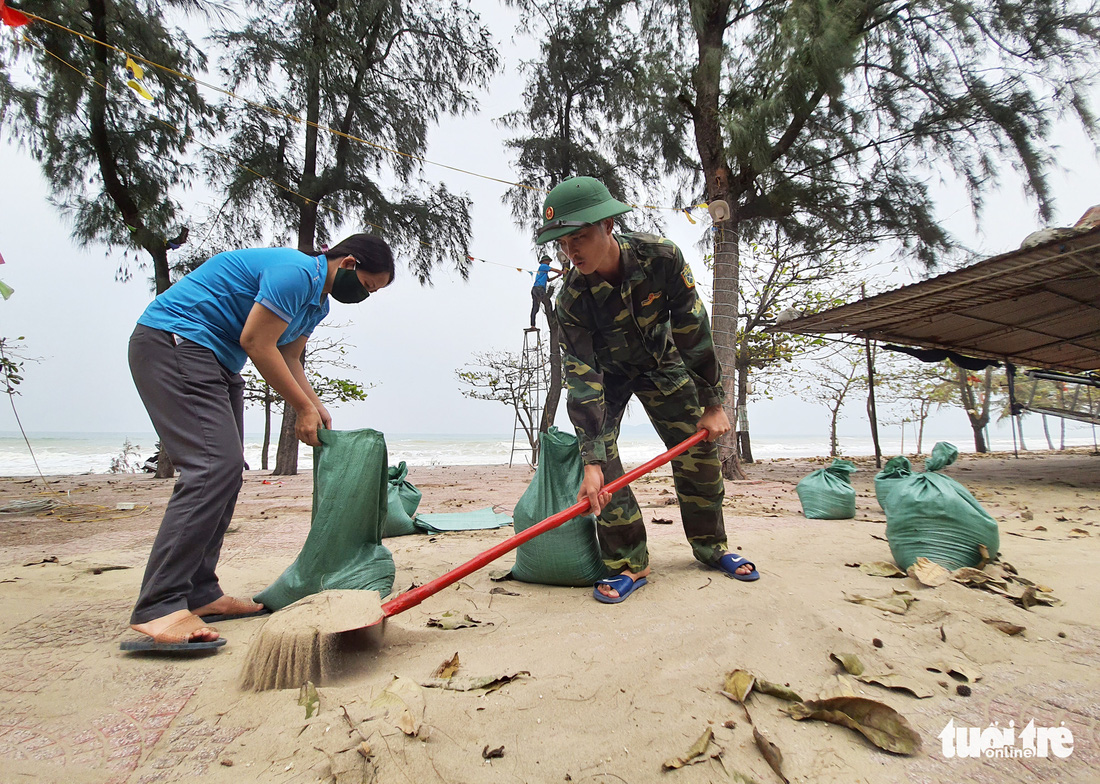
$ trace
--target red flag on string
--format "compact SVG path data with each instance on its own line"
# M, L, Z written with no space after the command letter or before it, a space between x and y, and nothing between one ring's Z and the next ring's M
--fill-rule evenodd
M17 10L7 6L5 0L0 0L0 19L5 25L13 27L23 26L30 23L29 17Z

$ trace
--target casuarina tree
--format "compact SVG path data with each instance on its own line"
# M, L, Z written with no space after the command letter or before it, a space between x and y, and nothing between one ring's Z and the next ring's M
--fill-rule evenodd
M715 224L714 303L712 317L719 357L724 367L734 367L738 318L739 241L757 239L768 226L778 230L793 244L813 248L822 238L839 236L868 245L889 241L928 266L957 246L943 225L929 181L953 177L963 184L976 214L980 214L985 194L1008 173L1020 174L1042 217L1051 216L1052 197L1045 177L1055 161L1051 133L1055 120L1070 116L1091 133L1096 130L1087 95L1100 44L1095 3L1090 0L1038 0L1034 2L977 4L960 0L931 0L919 4L898 0L800 0L754 3L737 0L637 0L630 18L648 61L647 89L633 105L639 142L661 158L653 165L682 175L682 202L726 202L729 216ZM741 474L736 451L729 443L723 468L728 477ZM729 384L727 405L732 409L734 386Z
M250 101L229 100L228 143L210 162L213 175L226 187L226 220L251 219L259 213L301 251L312 252L349 226L378 233L409 259L415 277L427 284L436 265L452 261L464 278L468 273L469 199L420 179L429 128L444 115L459 115L476 107L475 94L497 67L497 54L484 24L465 3L421 0L290 0L277 4L250 2L254 15L241 27L220 31L215 37L228 53L222 64L227 85ZM293 437L294 410L286 409L274 473L296 474L297 444Z
M147 63L191 74L205 68L205 56L182 29L167 25L164 15L169 9L194 9L201 4L184 0L159 3L105 0L57 1L34 4L35 17L0 55L0 127L40 163L56 206L73 220L73 238L83 245L98 242L117 247L143 250L152 262L157 294L170 286L168 252L186 239L186 217L177 198L197 174L189 157L193 136L211 131L214 114L194 84ZM119 277L131 275L124 262Z
M0 126L8 137L25 147L40 164L56 207L73 221L73 238L81 245L96 243L139 252L135 256L142 267L142 251L152 265L156 294L170 287L169 251L187 241L189 219L177 198L196 176L192 158L193 138L211 132L215 113L192 82L166 71L193 73L205 68L206 57L183 30L166 23L165 13L199 9L202 4L188 0L121 2L114 0L49 0L34 4L30 23L20 28L11 48L0 49ZM157 476L172 476L171 463L161 455ZM132 274L125 256L115 276L125 280Z

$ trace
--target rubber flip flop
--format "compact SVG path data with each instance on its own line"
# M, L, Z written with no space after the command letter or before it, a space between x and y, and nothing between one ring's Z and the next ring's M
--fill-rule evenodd
M595 585L593 591L594 598L603 603L620 603L629 597L633 592L647 583L647 579L643 577L633 580L628 575L622 574L614 577L601 579ZM619 597L609 597L598 590L599 585L604 585L618 592Z
M732 553L727 553L721 557L714 566L728 576L741 581L753 581L758 580L760 576L755 567L755 564L739 555ZM739 574L735 571L744 565L748 565L752 567L752 571L747 574Z
M146 640L120 642L120 650L130 652L191 653L212 650L223 646L228 642L224 637L211 641L203 641L172 643L159 643L150 638Z
M264 609L248 613L234 614L220 614L204 615L200 616L203 622L208 624L263 616L272 614L272 610L265 608Z

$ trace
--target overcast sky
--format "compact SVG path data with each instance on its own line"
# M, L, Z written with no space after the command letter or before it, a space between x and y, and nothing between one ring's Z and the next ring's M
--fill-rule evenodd
M465 399L454 373L479 351L521 349L530 306L531 276L513 268L535 269L537 253L530 237L516 229L501 199L506 186L428 165L422 176L470 195L474 203L471 254L497 263L475 263L468 283L449 270L436 271L432 287L420 287L403 268L393 285L360 305L333 304L328 323L349 323L343 332L354 345L347 358L359 368L343 375L376 386L364 402L332 408L336 428L373 427L388 433L512 434L513 415L503 404ZM120 259L100 248L78 249L69 237L69 224L48 202L48 189L35 163L6 140L0 147L0 252L5 260L0 278L16 290L9 301L0 301L0 336L25 336L25 352L40 361L28 363L16 406L27 431L148 432L152 429L130 379L126 358L128 336L151 296L145 273L124 284L113 280ZM514 13L490 0L483 1L504 56L504 68L483 100L479 116L447 120L432 133L429 159L507 180L515 179L496 119L520 105L522 82L518 75L519 51L534 52L531 42L513 42ZM941 209L950 229L989 255L1014 249L1039 223L1034 203L1014 181L992 196L980 224L974 225L965 202L950 188L944 188ZM1081 132L1063 128L1058 139L1064 150L1060 170L1052 179L1057 200L1056 226L1072 225L1092 204L1100 203L1100 167L1090 145ZM826 410L789 397L752 407L753 437L826 434ZM674 215L666 233L682 246L698 277L705 275L696 243L703 228ZM8 401L0 401L0 432L17 429ZM867 432L860 413L854 409L844 429L861 434ZM252 433L262 430L258 411L249 411L245 428ZM917 270L902 270L895 279L898 285L916 280ZM949 421L968 433L961 410Z

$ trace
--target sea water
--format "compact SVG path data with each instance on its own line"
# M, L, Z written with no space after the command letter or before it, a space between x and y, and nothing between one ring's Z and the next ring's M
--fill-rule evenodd
M125 470L140 471L145 460L156 453L157 438L150 432L114 433L28 433L26 440L19 432L0 432L0 476L67 475L110 472L113 466ZM410 466L528 465L530 450L522 436L513 444L511 434L403 434L386 434L390 465L403 461ZM821 436L771 436L761 434L753 436L752 451L755 459L799 458L829 455L828 438ZM620 436L619 447L622 461L629 466L642 463L666 450L655 434L643 428L634 428ZM839 452L845 456L874 455L874 446L870 437L840 437ZM251 469L259 471L261 464L262 434L249 434L245 440L245 459ZM926 438L922 446L927 453L936 440L949 440L963 452L973 451L973 438L968 432ZM312 469L312 449L300 444L298 466L300 473ZM880 442L883 454L889 456L898 453L900 446L897 439L882 438ZM1013 444L1009 438L992 438L992 451L1012 452ZM1091 437L1066 438L1066 446L1093 446ZM1046 449L1045 439L1030 438L1028 446L1034 449ZM269 467L275 467L275 443L269 448ZM912 452L912 439L906 442L907 451Z

